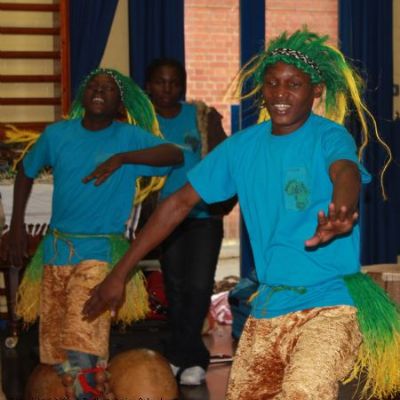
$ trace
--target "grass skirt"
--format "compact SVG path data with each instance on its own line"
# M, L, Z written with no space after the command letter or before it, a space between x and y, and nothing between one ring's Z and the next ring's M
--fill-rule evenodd
M366 274L358 273L353 275L345 276L344 279L351 295L358 310L357 314L360 330L363 336L363 340L354 369L347 381L357 378L363 381L363 388L361 394L363 398L389 398L400 391L400 310L399 305L394 303L383 289L379 286Z
M25 323L29 324L34 323L39 316L40 297L43 272L43 245L44 241L42 240L35 254L27 267L17 293L16 313ZM131 275L126 287L126 294L125 299L116 316L115 321L124 324L130 324L137 320L144 319L150 310L144 274L141 270L135 270ZM110 270L126 252L130 245L129 241L120 235L109 235L112 251L112 261L109 266Z

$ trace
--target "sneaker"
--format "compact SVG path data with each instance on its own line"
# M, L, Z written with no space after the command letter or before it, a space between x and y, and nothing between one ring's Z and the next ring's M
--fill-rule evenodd
M199 366L194 366L189 368L188 368L183 371L180 376L180 384L185 385L189 385L193 386L202 384L205 380L206 371L201 367Z
M179 371L180 367L173 365L175 364L170 363L170 367L173 373L174 377L176 377Z

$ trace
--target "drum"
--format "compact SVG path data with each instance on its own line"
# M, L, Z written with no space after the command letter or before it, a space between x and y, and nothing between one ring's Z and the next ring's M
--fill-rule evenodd
M119 354L111 359L108 369L110 373L110 388L116 399L121 400L135 400L139 399L154 400L174 400L178 399L178 387L170 366L167 360L160 354L154 351L147 349L134 349Z
M46 400L51 399L58 400L62 400L66 398L65 393L65 388L62 383L61 379L57 374L52 366L49 365L39 364L33 371L28 380L25 390L25 400Z
M396 303L400 304L400 264L376 264L362 267L362 272L366 273L373 278L377 284L383 288Z

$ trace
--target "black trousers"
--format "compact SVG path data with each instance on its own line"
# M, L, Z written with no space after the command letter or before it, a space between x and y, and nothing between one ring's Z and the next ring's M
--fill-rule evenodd
M171 363L182 368L182 369L197 365L206 369L209 363L210 355L202 340L201 332L205 318L208 312L213 289L215 272L223 236L223 226L222 219L210 218L186 218L175 230L162 245L162 255L160 260L163 273L168 304L168 318L171 330L171 334L166 344L165 354Z

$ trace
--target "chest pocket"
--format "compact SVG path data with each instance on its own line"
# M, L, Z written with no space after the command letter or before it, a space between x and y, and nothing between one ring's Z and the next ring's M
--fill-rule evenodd
M286 169L285 173L283 191L284 189L284 200L286 209L292 211L303 211L307 209L310 204L311 198L311 191L310 180L309 176L305 167L295 167L295 168Z

